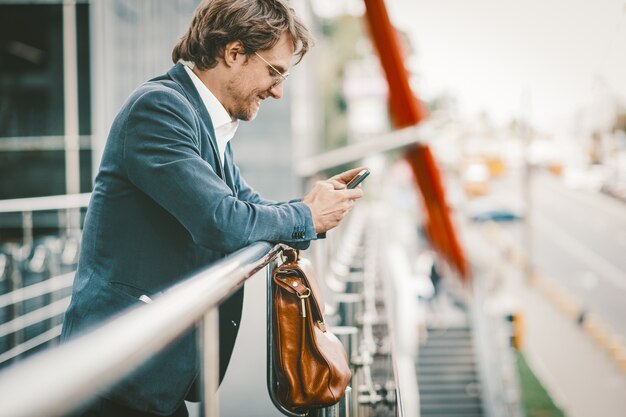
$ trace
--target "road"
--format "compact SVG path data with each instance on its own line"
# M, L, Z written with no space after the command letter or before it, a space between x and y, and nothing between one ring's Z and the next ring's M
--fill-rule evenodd
M597 313L614 332L626 337L626 249L626 204L608 196L592 191L567 189L557 177L540 173L534 176L532 184L532 195L530 216L531 230L532 261L538 274L551 278L576 297L581 307L590 312ZM522 205L521 180L509 177L493 185L494 199L508 206L518 207ZM516 242L523 247L524 237L522 222L515 224L503 225L511 234Z

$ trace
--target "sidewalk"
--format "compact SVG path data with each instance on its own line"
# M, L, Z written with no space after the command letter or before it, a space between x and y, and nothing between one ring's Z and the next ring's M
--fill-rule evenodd
M620 372L617 366L578 324L559 310L545 294L525 283L519 270L504 260L497 248L487 241L477 226L465 223L461 229L469 254L473 261L491 270L501 278L502 289L494 296L507 300L521 312L524 320L524 352L531 367L555 401L569 417L626 417L626 374Z
M518 287L522 313L525 320L526 337L524 350L530 365L556 401L564 410L569 417L626 417L626 375L620 372L615 363L595 343L587 333L548 300L543 294L528 286L520 283Z

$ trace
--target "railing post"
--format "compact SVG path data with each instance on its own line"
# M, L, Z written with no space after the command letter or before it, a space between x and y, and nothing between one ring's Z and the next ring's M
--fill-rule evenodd
M218 308L212 307L204 316L199 327L200 332L201 350L201 357L202 417L219 417L219 411L218 391L219 381L219 317Z
M22 211L22 216L23 241L24 246L32 247L33 243L33 216L32 211Z
M339 403L339 417L353 417L354 415L352 411L353 410L352 395L352 386L347 386L345 394L343 398Z

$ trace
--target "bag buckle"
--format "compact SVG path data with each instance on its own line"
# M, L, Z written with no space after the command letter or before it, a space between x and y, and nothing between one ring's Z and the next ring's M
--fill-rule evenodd
M310 297L311 293L311 291L309 288L305 288L306 292L302 294L298 293L296 293L301 302L301 317L305 318L306 316L306 307L305 300Z

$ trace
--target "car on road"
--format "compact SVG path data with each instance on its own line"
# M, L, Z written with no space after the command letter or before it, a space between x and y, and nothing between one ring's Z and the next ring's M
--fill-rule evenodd
M523 219L523 215L519 211L509 207L502 203L495 200L487 199L481 199L473 202L469 205L467 210L470 220L477 222L485 222L489 221L500 222L515 222Z

